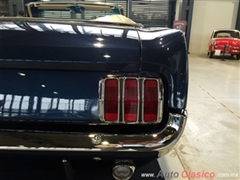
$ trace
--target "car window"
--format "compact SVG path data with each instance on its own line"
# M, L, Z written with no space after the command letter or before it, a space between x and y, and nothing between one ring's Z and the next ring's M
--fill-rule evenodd
M239 32L235 31L217 31L216 33L215 31L214 38L239 38Z
M62 5L58 7L45 6L41 5L43 6L31 6L30 9L32 16L32 17L51 18L69 19L73 19L90 20L94 19L108 15L117 14L121 14L121 10L117 7L108 8L104 7L103 8L99 7L95 8L87 6L89 7L88 8L80 6L69 6L63 7Z

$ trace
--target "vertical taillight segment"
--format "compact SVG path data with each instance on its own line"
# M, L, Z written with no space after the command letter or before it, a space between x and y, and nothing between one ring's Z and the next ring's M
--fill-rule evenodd
M105 81L104 98L104 117L105 121L114 121L112 122L118 121L119 117L119 83L118 79L106 79Z
M159 98L158 82L157 80L149 79L145 79L143 82L143 119L144 122L156 122L158 118L158 106Z
M134 122L138 121L138 117L139 101L139 95L138 80L136 79L125 79L123 83L123 113L124 121L127 122Z

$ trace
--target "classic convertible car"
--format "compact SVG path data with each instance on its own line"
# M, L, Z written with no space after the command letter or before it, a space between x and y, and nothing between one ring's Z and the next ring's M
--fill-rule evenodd
M0 154L31 154L57 156L62 158L63 163L69 162L73 164L78 158L92 159L99 161L111 160L112 172L108 172L116 179L129 179L143 162L148 162L164 155L170 151L177 142L183 132L187 117L188 60L184 35L181 31L175 29L161 28L144 28L139 24L123 16L119 7L107 4L90 4L81 2L81 4L70 5L62 4L58 6L49 3L27 6L29 17L8 17L0 19ZM51 14L56 13L56 9L68 18L55 17L45 18ZM65 170L69 178L71 173L66 166ZM108 11L107 16L103 17L103 11ZM43 15L35 18L34 14ZM83 17L92 17L87 19Z
M213 31L211 38L209 42L208 55L209 58L212 58L214 55L219 56L223 54L229 54L232 56L236 55L236 59L240 59L240 33L238 30L228 29L221 29Z

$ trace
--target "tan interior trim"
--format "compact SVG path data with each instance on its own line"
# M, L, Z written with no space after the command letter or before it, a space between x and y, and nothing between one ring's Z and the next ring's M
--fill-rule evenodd
M27 6L28 13L29 17L33 17L32 14L30 6Z

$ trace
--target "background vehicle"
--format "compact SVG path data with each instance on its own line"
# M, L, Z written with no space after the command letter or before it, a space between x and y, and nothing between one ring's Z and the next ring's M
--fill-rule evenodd
M138 24L121 15L114 15L90 21L38 18L3 18L0 22L0 26L2 50L0 56L0 98L4 103L1 108L0 121L0 138L5 140L0 141L0 151L5 154L12 153L16 154L20 153L56 156L62 159L64 163L70 162L74 165L79 158L107 161L111 162L113 177L117 179L129 179L137 168L168 153L177 142L183 132L187 117L188 63L184 34L180 30L164 28L143 28ZM66 173L71 174L66 164Z
M213 31L211 38L209 42L209 47L208 54L209 58L211 58L215 55L219 56L220 55L224 53L225 54L229 54L233 56L235 55L238 60L240 57L240 32L237 30L227 30L221 29L223 30L217 30Z

